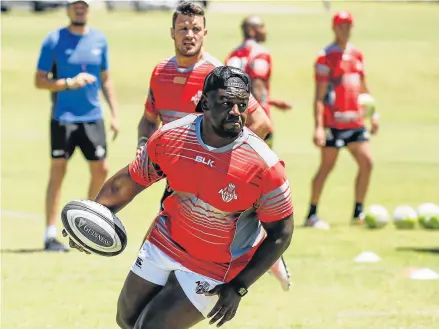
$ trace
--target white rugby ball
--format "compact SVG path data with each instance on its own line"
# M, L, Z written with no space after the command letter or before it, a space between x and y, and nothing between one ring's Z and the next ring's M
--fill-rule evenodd
M127 235L124 227L120 220L106 207L96 202L89 200L73 200L66 204L61 213L61 218L64 226L70 238L84 249L92 253L104 256L114 256L120 254L125 248L127 244Z
M414 229L418 220L418 216L416 210L412 207L408 205L400 205L395 208L393 214L393 218L395 226L399 229Z
M360 106L363 112L363 116L367 118L370 118L375 112L376 108L376 104L375 100L371 95L366 93L363 93L358 96L358 103Z
M388 223L390 219L390 215L388 211L384 206L376 204L373 204L366 208L365 213L365 226L369 228L380 228L384 227Z

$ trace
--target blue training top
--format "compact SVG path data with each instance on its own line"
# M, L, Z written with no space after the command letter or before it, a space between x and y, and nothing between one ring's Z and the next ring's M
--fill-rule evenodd
M96 77L97 81L91 84L88 84L81 88L72 90L65 90L52 93L52 119L62 122L88 122L97 121L103 118L103 113L99 95L101 84L100 75L102 71L108 70L108 47L106 37L100 32L91 28L85 35L77 35L72 33L66 28L62 28L48 34L44 40L38 62L38 70L53 73L53 79L72 78L82 72L86 72Z

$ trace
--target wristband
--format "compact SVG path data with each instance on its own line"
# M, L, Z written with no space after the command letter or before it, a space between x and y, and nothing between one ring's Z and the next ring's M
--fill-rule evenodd
M379 119L380 115L380 114L376 112L372 115L372 119Z
M65 78L65 87L66 89L70 89L71 88L72 80L71 78L67 78L66 80Z
M139 148L146 144L148 142L148 138L143 136L140 139L139 137L137 148Z

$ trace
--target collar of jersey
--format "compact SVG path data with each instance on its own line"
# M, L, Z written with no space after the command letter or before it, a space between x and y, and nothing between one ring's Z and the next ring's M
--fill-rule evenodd
M203 142L201 135L201 124L203 119L203 115L199 115L196 119L196 134L198 142L203 148L210 152L217 153L221 153L229 151L238 147L243 144L245 140L247 140L248 136L248 132L246 127L245 126L243 130L239 137L231 143L226 145L219 148L216 148L208 145Z

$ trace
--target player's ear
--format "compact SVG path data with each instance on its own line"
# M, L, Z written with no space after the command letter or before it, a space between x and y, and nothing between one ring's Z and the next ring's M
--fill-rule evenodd
M207 97L204 95L202 95L202 97L200 101L201 103L201 107L203 111L203 112L208 111L208 106L207 102L208 104Z
M175 39L175 32L174 28L171 27L170 30L171 37L174 41Z
M205 37L208 33L208 30L206 28L204 31L204 35Z

